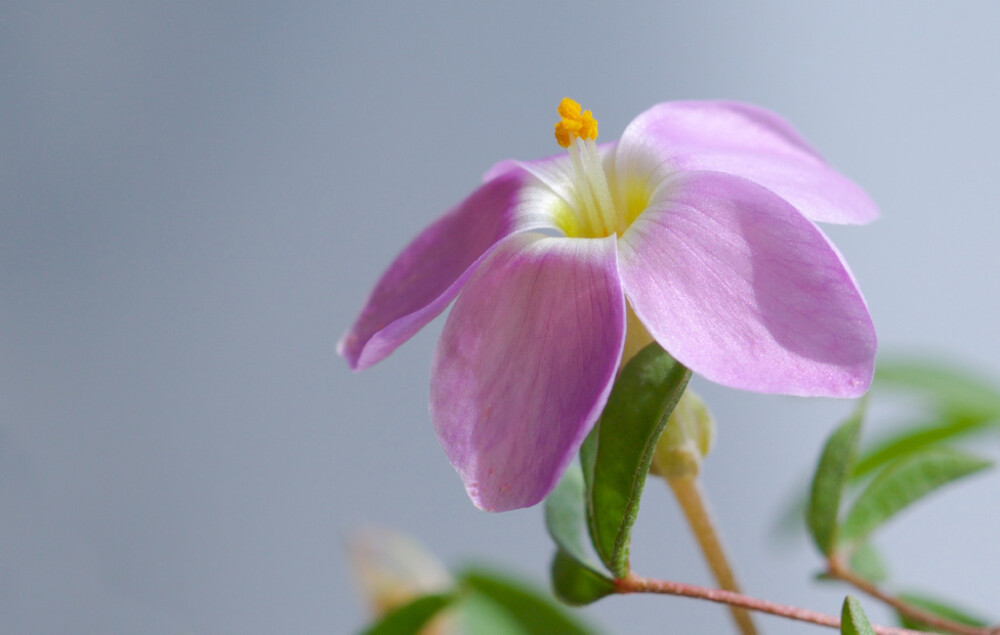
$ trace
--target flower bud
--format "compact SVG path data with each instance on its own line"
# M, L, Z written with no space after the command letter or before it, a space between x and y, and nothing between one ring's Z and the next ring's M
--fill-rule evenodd
M699 474L702 459L710 450L715 440L715 424L711 415L701 398L688 388L683 394L670 416L654 450L652 466L654 472L668 479L693 478Z
M452 578L441 563L408 536L388 529L369 527L350 536L348 540L348 552L356 582L370 607L373 617L377 618L410 601L425 594L446 592L454 586ZM457 632L451 615L444 612L419 632L425 635L440 635Z

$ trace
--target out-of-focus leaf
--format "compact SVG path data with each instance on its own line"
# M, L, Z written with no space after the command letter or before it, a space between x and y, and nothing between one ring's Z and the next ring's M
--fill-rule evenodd
M770 531L772 539L776 545L785 545L799 537L803 528L803 523L806 517L807 497L800 482L796 482L796 487L793 495L788 495L786 500L781 505Z
M592 569L585 566L568 554L560 549L556 553L551 566L551 574L553 591L557 598L570 605L582 605L589 604L601 598L616 592L614 584L611 580L599 574Z
M888 569L883 559L879 553L871 544L866 542L859 547L850 555L849 562L850 568L854 573L871 582L876 583L885 581L888 577Z
M415 635L439 613L457 600L457 594L448 594L439 594L425 595L399 607L386 615L363 631L363 635Z
M465 592L456 606L462 635L529 635L530 631L525 630L522 626L507 609L484 595L474 592Z
M939 423L907 427L896 432L878 442L859 457L852 472L852 479L858 479L897 459L934 445L991 428L1000 428L1000 419L990 419L962 414L943 413Z
M865 401L862 400L848 420L835 430L824 445L812 482L806 513L807 525L817 548L825 555L829 556L835 547L839 512L842 494L857 453L859 442L861 425L865 409Z
M593 435L581 453L588 491L588 518L592 541L600 558L616 578L625 577L629 571L628 558L631 533L655 446L671 412L682 395L690 377L690 371L671 357L658 344L653 343L643 349L625 365L615 384Z
M569 635L588 635L594 632L569 614L552 600L548 592L534 587L526 583L496 572L478 568L466 570L459 574L459 582L501 607L526 635L547 635L551 633L565 633Z
M582 566L592 569L600 576L600 572L592 564L583 540L587 525L587 505L584 479L580 464L574 461L566 471L558 484L545 500L544 506L546 527L550 536L558 547Z
M871 532L905 507L940 487L955 480L974 473L992 465L990 461L955 450L943 448L933 448L900 459L879 473L857 499L841 527L840 540L845 542L862 540Z
M852 596L847 596L843 605L841 616L841 627L840 631L842 635L876 635L859 602Z
M904 593L897 597L913 607L922 609L937 616L965 625L975 627L987 627L989 622L949 603L923 595ZM917 630L934 630L922 623L898 613L898 615L902 626Z
M878 389L886 388L921 393L933 400L938 409L956 414L963 414L976 418L1000 418L1000 390L995 386L966 372L947 365L926 360L910 360L898 359L886 362L881 360L877 366L873 385Z

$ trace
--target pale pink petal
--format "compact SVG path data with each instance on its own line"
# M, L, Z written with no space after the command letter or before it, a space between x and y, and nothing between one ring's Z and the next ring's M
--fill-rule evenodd
M466 284L447 319L434 359L431 389L431 416L446 454L463 479L470 497L482 510L501 511L530 506L540 501L554 486L600 414L615 378L625 335L625 303L618 274L616 239L570 239L521 234L509 238L486 258Z
M533 178L522 171L513 170L502 174L484 184L465 200L426 229L398 256L377 284L355 323L338 344L338 352L346 358L352 368L363 369L383 359L441 312L454 297L479 260L502 238L529 225L516 218L523 183Z
M812 396L854 397L866 392L872 377L877 340L868 309L846 265L818 228L772 191L735 176L711 172L679 173L664 183L646 210L627 230L620 243L621 272L626 295L640 321L666 350L695 372L723 385L759 392Z
M641 114L627 127L619 143L616 164L619 173L648 174L653 166L662 174L699 170L718 171L743 177L772 190L813 221L852 224L869 222L878 216L877 208L861 188L829 166L787 123L775 114L752 105L732 102L708 101L704 102L670 102L659 104Z

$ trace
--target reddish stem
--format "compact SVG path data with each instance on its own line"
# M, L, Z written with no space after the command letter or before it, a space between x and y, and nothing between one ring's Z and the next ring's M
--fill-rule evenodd
M867 580L857 575L835 558L831 558L828 562L828 574L832 577L839 579L886 604L907 617L923 623L930 627L958 635L1000 635L1000 626L992 627L978 627L965 625L939 616L914 606L884 591Z
M701 599L768 614L839 629L841 621L838 617L796 607L776 603L751 597L735 592L676 582L645 578L631 573L626 577L615 581L615 585L619 593L655 593ZM877 635L927 635L916 631L894 627L872 626Z

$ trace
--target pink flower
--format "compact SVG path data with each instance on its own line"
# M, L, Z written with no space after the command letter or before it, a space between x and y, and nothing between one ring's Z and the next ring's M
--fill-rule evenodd
M570 152L533 162L505 161L490 169L477 191L422 232L391 264L338 349L354 369L366 368L387 356L457 298L443 330L433 361L430 410L438 437L477 507L498 512L533 505L552 489L599 416L623 360L653 339L695 373L723 385L757 392L812 396L855 397L866 392L872 377L877 340L867 306L845 261L813 222L866 223L878 216L874 204L860 188L831 168L786 122L768 111L746 104L723 102L662 103L637 116L616 143L596 145L596 122L572 100L563 100L556 136Z

